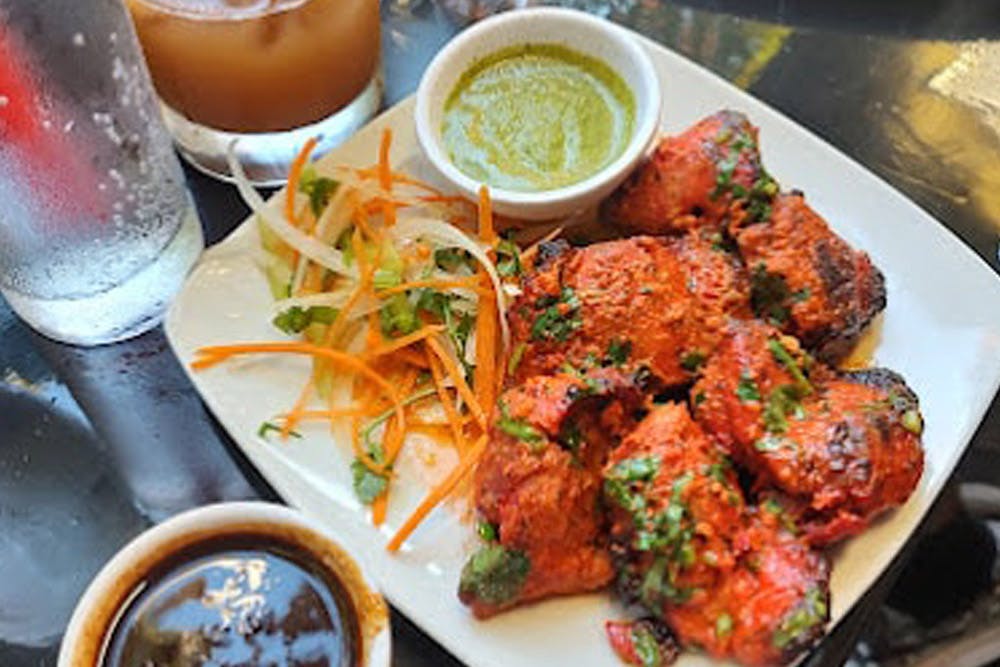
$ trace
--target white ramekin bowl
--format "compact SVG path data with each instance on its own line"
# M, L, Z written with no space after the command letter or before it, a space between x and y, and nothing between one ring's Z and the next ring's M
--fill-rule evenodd
M304 515L285 506L263 502L230 502L206 506L184 512L144 532L120 550L101 570L78 601L63 639L58 660L58 667L96 667L105 642L131 592L137 589L151 566L171 554L203 540L224 538L227 534L244 535L259 532L264 535L289 541L316 558L318 563L336 571L351 597L357 612L363 641L364 667L389 667L391 654L391 635L388 608L369 576L358 563L341 548L327 529Z
M527 220L542 220L562 217L597 203L609 194L635 167L645 154L657 132L661 106L661 93L657 74L645 50L631 34L610 22L579 11L554 8L535 8L507 12L474 25L446 45L433 60L422 78L417 93L415 121L418 138L427 157L441 175L468 197L476 199L481 184L459 170L450 159L440 135L445 102L460 77L478 60L506 47L533 43L557 44L599 59L611 67L632 90L635 100L635 118L633 134L623 153L613 162L585 180L564 187L536 192L522 192L490 187L494 210L501 214Z

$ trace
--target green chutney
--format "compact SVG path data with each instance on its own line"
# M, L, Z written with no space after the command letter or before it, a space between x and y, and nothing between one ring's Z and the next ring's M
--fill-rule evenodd
M618 158L631 140L635 118L635 99L627 84L605 62L556 44L526 44L502 49L475 62L460 78L445 102L442 137L450 158L460 171L478 181L511 191L534 192L559 188L585 180Z

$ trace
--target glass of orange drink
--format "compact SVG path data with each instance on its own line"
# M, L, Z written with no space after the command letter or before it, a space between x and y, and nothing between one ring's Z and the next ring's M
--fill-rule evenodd
M379 0L127 0L169 128L181 152L196 168L227 180L232 176L226 160L231 146L250 181L260 186L281 184L299 147L312 137L319 137L316 155L337 145L374 115L381 101Z

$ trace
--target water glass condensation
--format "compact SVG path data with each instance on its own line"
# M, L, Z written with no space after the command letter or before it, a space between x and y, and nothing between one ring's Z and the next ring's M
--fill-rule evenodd
M236 156L250 180L259 186L284 184L289 167L300 147L311 137L320 137L314 154L321 155L349 137L375 114L381 102L379 0L127 0L158 93L163 103L166 122L182 154L198 169L227 180L232 178L227 162L227 150L234 144Z
M0 290L16 313L40 333L57 340L82 345L109 343L136 335L155 326L203 248L201 227L158 107L132 26L121 0L0 0L0 202Z

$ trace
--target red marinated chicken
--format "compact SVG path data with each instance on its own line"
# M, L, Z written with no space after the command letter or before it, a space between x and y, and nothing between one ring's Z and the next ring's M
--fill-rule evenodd
M745 217L729 229L751 276L751 301L756 314L795 337L821 358L833 362L841 358L851 349L866 326L886 305L884 278L866 253L855 250L831 230L825 221L807 205L801 194L783 194L774 199L770 216L758 222Z
M742 113L722 111L704 119L681 134L663 138L648 161L637 169L630 179L607 201L602 212L608 220L632 232L657 235L684 232L693 229L719 231L734 205L749 210L752 217L759 215L779 188L762 167L757 142L757 130Z
M882 368L840 374L810 359L793 339L760 322L734 322L729 334L703 369L703 376L690 392L697 420L733 453L734 458L755 473L757 489L774 489L766 494L783 505L813 545L824 545L861 531L877 513L902 504L914 490L922 472L923 456L920 440L922 421L915 396L898 375Z
M750 316L746 278L731 254L713 248L710 242L690 236L682 238L637 237L573 248L561 242L544 247L535 270L524 278L522 295L510 307L510 321L514 342L512 382L518 382L535 375L552 373L569 366L579 369L601 365L648 369L660 387L689 383L698 367L714 349L729 318Z
M828 615L828 568L823 557L790 534L771 515L758 517L745 503L734 472L719 447L705 435L682 404L657 406L612 453L605 468L605 495L612 512L611 536L619 589L628 602L638 602L668 623L682 645L696 645L717 658L734 658L748 665L769 665L785 661L820 638Z
M462 572L459 597L480 618L547 596L596 590L613 581L624 602L645 607L647 618L606 624L612 647L627 664L669 663L682 647L696 647L714 657L756 666L783 664L819 640L829 616L829 566L818 548L860 532L879 514L908 500L923 473L922 419L916 397L901 377L885 369L842 372L825 365L842 359L886 302L884 278L865 253L851 248L797 193L783 194L762 165L755 128L742 114L721 110L676 136L663 138L651 157L602 205L603 219L636 236L578 247L544 242L508 313L512 342L505 391L492 414L488 446L473 480L484 546L470 558ZM650 396L690 388L690 406L671 402L652 407Z
M613 369L599 369L585 377L574 375L538 376L502 394L490 428L490 444L475 473L476 504L486 527L487 545L472 557L463 571L459 595L478 617L487 617L513 605L551 595L584 592L605 586L612 578L611 558L606 548L605 521L600 505L601 471L609 448L636 422L632 416L644 403L644 396L631 379Z

